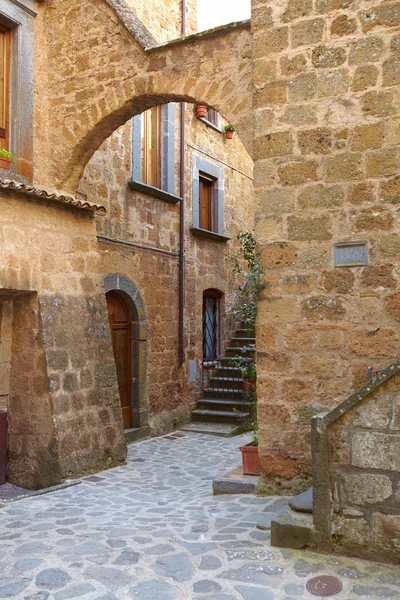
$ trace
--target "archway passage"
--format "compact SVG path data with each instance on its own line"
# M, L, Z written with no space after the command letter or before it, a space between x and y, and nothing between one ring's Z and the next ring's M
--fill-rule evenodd
M129 309L119 293L114 291L106 293L109 321L116 367L124 428L129 429L133 427L132 376L132 342L131 319Z

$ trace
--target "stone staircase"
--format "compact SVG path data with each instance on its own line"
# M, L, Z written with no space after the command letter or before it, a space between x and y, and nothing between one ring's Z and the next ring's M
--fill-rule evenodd
M298 549L302 549L313 546L313 506L312 487L306 491L293 498L289 503L290 510L279 515L271 522L271 545L276 547Z
M224 355L217 360L209 371L210 375L201 399L197 401L196 407L192 412L192 423L182 430L205 433L225 437L230 437L241 434L243 430L243 423L250 419L251 398L248 392L244 392L242 378L240 369L233 364L234 358L242 356L251 357L250 353L242 353L241 347L255 345L255 338L250 335L242 323L230 341L229 345L226 349Z

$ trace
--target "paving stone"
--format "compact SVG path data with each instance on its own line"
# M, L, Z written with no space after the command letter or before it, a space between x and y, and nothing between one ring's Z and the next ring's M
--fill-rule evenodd
M124 571L108 567L91 567L85 571L85 576L90 579L94 579L101 583L112 591L116 591L120 588L133 583L136 579L134 575L129 575Z
M129 565L138 563L140 555L139 553L134 551L130 548L125 548L121 553L118 558L114 561L113 560L113 564L118 565Z
M14 597L20 594L28 585L29 581L25 579L21 580L22 579L15 579L11 577L2 577L0 581L0 598Z
M251 583L258 583L262 584L269 581L267 575L281 575L283 571L280 567L266 565L259 563L252 564L248 564L244 565L238 569L234 569L226 571L220 574L218 578Z
M80 584L80 585L63 590L55 593L54 596L55 600L67 600L71 598L82 597L93 591L94 591L94 587L89 584Z
M190 579L194 572L194 567L186 554L181 553L166 556L157 560L156 563L152 565L153 570L159 575L166 577L170 577L176 581L180 582L187 581Z
M58 589L65 586L70 580L71 582L71 577L64 571L60 569L56 568L50 568L42 571L37 575L36 579L36 583L37 587L47 588L48 590Z
M180 597L179 589L166 582L154 580L150 580L142 583L130 589L127 595L131 598L136 598L139 600L174 600Z
M26 596L24 596L24 600L46 600L48 599L50 595L48 592L44 591L40 591L32 595Z
M210 580L200 580L202 581L195 582L193 586L194 592L197 593L204 594L214 592L218 592L222 590L221 585L214 581Z
M352 592L358 596L362 596L370 598L374 597L377 598L391 598L399 595L398 591L388 589L388 588L381 587L363 586L357 585L352 587Z
M223 565L219 558L216 557L212 555L204 555L201 560L200 566L199 568L203 570L214 570L219 568Z
M243 586L235 586L235 590L239 592L244 600L274 600L275 596L272 592L263 588L259 588Z
M40 559L36 559L24 558L16 561L14 565L14 569L20 573L24 573L37 567L44 561Z
M292 596L299 596L303 595L305 589L303 585L299 585L291 583L285 585L284 589L286 593L291 595Z

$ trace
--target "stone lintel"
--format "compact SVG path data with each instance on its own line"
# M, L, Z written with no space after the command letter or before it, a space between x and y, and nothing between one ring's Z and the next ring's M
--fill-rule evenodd
M180 197L165 191L143 183L138 181L130 180L129 185L132 190L141 192L147 194L164 201L172 204L176 204L182 201Z

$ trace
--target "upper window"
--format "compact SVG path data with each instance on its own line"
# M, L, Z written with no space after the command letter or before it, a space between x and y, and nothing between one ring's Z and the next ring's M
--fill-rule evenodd
M4 26L0 24L0 148L4 149L9 149L9 106L10 100L9 96L10 90L10 31Z
M156 106L146 111L142 114L141 125L141 181L146 184L161 189L162 184L161 177L161 106Z
M199 195L200 207L199 224L201 229L207 230L213 232L217 232L217 204L216 183L215 179L203 173L199 173Z
M213 109L209 109L207 112L207 116L206 117L207 121L208 121L217 127L219 127L219 123L220 117L219 113Z
M173 103L152 107L133 118L133 143L132 166L132 179L131 186L135 185L144 188L148 186L156 189L150 190L142 189L146 193L152 193L158 190L174 196L175 192L175 153L174 149L175 139L175 107Z

